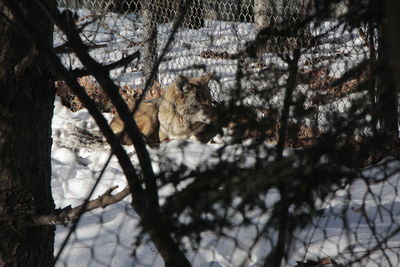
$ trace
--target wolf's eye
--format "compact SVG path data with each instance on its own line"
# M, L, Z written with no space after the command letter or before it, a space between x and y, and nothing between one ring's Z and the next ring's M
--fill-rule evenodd
M202 92L198 91L196 93L196 98L200 100L203 100L204 98L204 94Z

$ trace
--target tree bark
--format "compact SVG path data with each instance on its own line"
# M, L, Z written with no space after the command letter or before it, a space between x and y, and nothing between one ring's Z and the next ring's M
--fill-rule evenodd
M387 48L388 60L388 64L392 74L393 84L390 90L387 94L390 99L392 110L388 112L390 113L391 122L387 122L390 126L389 131L396 139L399 135L399 127L398 129L399 121L399 98L400 78L398 74L400 73L400 54L399 50L400 42L400 37L397 33L400 26L400 19L396 11L398 11L400 7L400 2L395 0L388 0L386 3L386 15L388 20L385 39L386 37Z
M0 16L0 153L0 216L49 214L53 211L54 207L50 184L51 174L51 122L55 92L50 73L46 63L37 51L30 40L22 35L5 5L6 1L0 0L0 10L6 16ZM30 227L24 224L14 224L10 223L0 224L0 265L9 266L53 266L54 226ZM31 17L42 31L38 33L52 46L53 23L48 20L39 7L34 5L28 0L17 2L25 10L30 10ZM52 5L56 3L51 0L43 0L43 5Z
M378 76L378 113L381 133L389 140L397 139L399 135L398 126L398 98L396 80L397 73L394 72L394 66L390 49L391 49L391 44L392 36L390 32L390 25L387 21L383 21L378 30L378 61L383 63L382 68Z
M395 73L400 73L400 52L398 48L400 47L400 35L397 33L400 26L400 18L397 11L400 9L400 2L396 0L388 0L386 6L386 12L388 19L388 48L392 58L391 65ZM400 83L400 79L399 75L395 75L396 83L398 84Z

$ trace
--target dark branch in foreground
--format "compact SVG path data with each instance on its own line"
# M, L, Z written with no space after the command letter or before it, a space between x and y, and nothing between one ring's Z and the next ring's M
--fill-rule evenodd
M134 145L143 173L143 179L140 179L127 154L110 128L107 122L98 109L95 104L87 95L71 74L67 71L53 51L51 47L48 47L36 33L35 25L30 22L29 15L20 10L18 6L14 1L8 0L3 0L26 35L31 38L40 52L45 56L56 72L62 73L68 85L86 107L96 121L118 159L123 170L127 178L130 190L134 197L132 201L132 205L136 212L140 215L142 224L145 231L149 233L151 238L161 255L167 267L178 266L192 266L180 248L178 243L164 226L158 201L158 194L157 190L156 177L153 171L149 155L141 135L132 117L126 104L118 93L118 88L109 77L109 72L89 55L87 48L83 43L73 23L69 23L57 9L48 10L46 6L41 6L45 12L65 34L69 42L74 49L77 56L85 67L89 70L109 96L111 100L125 124L129 137L134 141ZM180 9L178 22L182 21L186 4L182 4ZM57 260L68 239L66 238L55 259ZM41 5L40 1L34 1L39 5ZM143 181L145 185L145 190L142 186ZM179 27L179 22L175 24Z
M109 75L109 70L89 55L87 47L82 41L71 16L74 15L66 11L62 13L55 9L53 10L49 10L45 7L43 7L44 10L57 26L65 35L68 40L70 47L74 49L75 54L90 73L97 81L106 93L115 107L124 123L128 135L133 142L134 147L137 153L139 159L139 163L143 172L144 182L146 185L146 192L151 188L156 188L155 177L152 167L150 158L141 134L135 122L130 114L128 107L118 92L118 88ZM149 205L151 205L150 209L158 209L158 199L156 189L152 193L148 192L153 198ZM136 195L135 189L141 188L141 180L136 176L136 185L131 184L129 180L132 192ZM140 209L144 209L144 205L139 205ZM138 211L139 214L144 211ZM39 1L36 2L40 5Z
M97 198L93 200L84 203L72 209L70 206L57 210L56 210L54 214L44 215L40 215L29 217L23 216L1 217L0 221L16 221L20 223L24 223L32 226L51 225L64 225L72 223L76 221L82 214L98 208L104 208L108 206L119 202L129 195L130 195L130 191L128 186L126 187L120 192L114 195L110 194L119 186L113 186L104 193Z
M103 66L107 71L113 70L113 69L125 66L131 62L136 59L140 59L140 53L141 52L137 51L136 52L121 59L117 61ZM70 73L76 78L82 77L84 76L91 75L91 72L89 71L85 68L83 69L77 68L70 71ZM62 76L60 75L55 74L57 80L62 80Z
M74 52L73 48L70 47L68 43L64 43L64 44L57 46L53 48L53 52L57 54L72 53ZM90 44L92 45L88 45L88 49L90 50L94 49L107 47L107 44Z

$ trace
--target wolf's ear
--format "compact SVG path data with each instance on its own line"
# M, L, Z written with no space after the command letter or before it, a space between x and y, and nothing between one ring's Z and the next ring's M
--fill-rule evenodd
M176 76L175 81L176 86L179 91L182 95L188 91L188 79L184 76L179 74L179 75Z
M216 74L215 71L213 72L208 72L208 73L203 75L199 77L199 80L202 84L207 85L210 80L213 79L213 78L215 75Z

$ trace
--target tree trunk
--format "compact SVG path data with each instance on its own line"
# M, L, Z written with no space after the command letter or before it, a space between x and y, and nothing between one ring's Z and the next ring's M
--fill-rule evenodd
M393 114L395 121L395 125L398 126L399 122L399 98L400 78L398 74L400 73L400 53L399 49L400 45L400 37L397 33L400 26L400 18L397 13L400 7L400 2L397 0L388 0L386 6L386 12L388 20L387 32L386 41L388 45L387 49L391 59L389 63L392 73L394 81L394 86L392 87L392 91L393 97L392 101L396 107L393 107L395 113ZM399 136L398 127L394 128L394 134L397 138Z
M21 30L13 26L4 16L0 16L0 150L0 217L5 216L41 214L48 214L52 212L54 207L50 184L51 174L51 121L55 92L48 67L41 56L37 52L30 41L21 35ZM53 252L54 242L54 227L30 227L24 224L9 223L1 222L0 227L0 266L52 266L54 262ZM17 1L22 8L30 11L31 18L41 29L40 35L52 45L53 24L48 20L39 7L35 6L31 1ZM0 0L0 10L12 19L2 0ZM47 5L56 4L51 0L41 0L42 4Z
M380 27L378 35L378 60L383 63L383 68L379 74L378 79L378 113L381 133L390 140L397 139L399 135L398 128L398 103L397 86L395 81L397 73L393 71L394 64L391 58L392 56L390 49L391 47L390 43L392 39L388 22L384 21Z
M387 40L389 48L389 52L392 58L391 65L395 73L400 73L400 52L398 48L400 47L400 35L397 33L400 26L400 18L398 15L398 11L400 8L400 1L396 0L388 0L386 6L386 12L388 19L388 40ZM396 83L400 83L400 76L395 74Z

